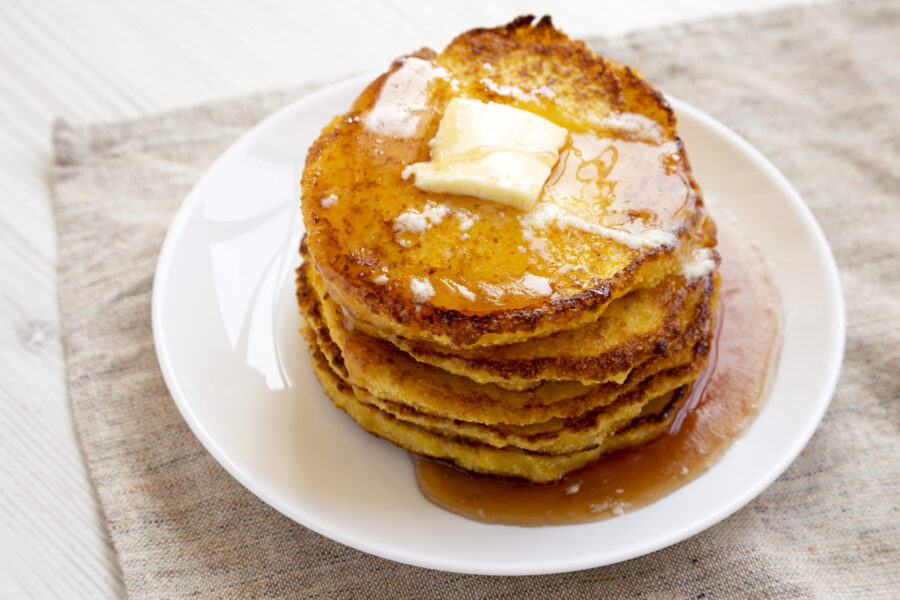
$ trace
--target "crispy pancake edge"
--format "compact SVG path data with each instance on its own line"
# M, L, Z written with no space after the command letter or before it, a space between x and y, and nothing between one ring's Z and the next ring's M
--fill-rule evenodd
M346 332L342 322L332 320L331 330L321 314L315 288L308 281L309 265L298 268L297 293L301 309L318 338L318 344L334 369L353 385L366 389L374 395L399 404L408 404L420 412L441 417L488 424L502 423L527 426L557 418L572 418L613 403L618 396L634 392L647 380L662 372L669 377L694 378L706 363L712 330L709 315L705 314L683 338L670 345L668 353L654 358L637 367L622 384L613 383L585 386L568 382L544 382L540 387L522 392L513 392L495 387L491 384L479 384L428 365L418 363L386 342L360 336L370 343L359 352L342 338Z
M603 446L589 450L560 455L549 455L508 448L502 449L439 435L410 425L357 398L352 387L338 376L315 344L315 336L306 325L303 329L309 343L313 367L323 389L336 405L367 431L396 445L421 455L449 461L470 472L525 479L538 483L548 483L557 480L567 473L593 462L606 453L650 441L662 433L684 400L685 392L676 393L674 399L659 414L640 417L607 439Z

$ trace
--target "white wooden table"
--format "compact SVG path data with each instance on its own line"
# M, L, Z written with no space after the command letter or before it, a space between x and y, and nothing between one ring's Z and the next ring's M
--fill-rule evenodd
M78 445L67 402L56 296L56 242L48 179L52 156L49 127L58 115L74 121L108 121L302 81L328 80L364 71L385 68L394 57L422 46L441 48L456 34L474 26L499 25L520 14L551 12L557 25L574 37L616 33L717 14L768 8L797 0L715 0L608 2L466 1L418 2L400 0L339 2L160 0L67 2L63 0L4 0L0 5L0 598L95 598L124 596L120 573Z

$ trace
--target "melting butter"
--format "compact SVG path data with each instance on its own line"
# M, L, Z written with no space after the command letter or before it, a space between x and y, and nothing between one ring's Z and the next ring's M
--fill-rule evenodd
M631 231L609 227L590 222L585 219L566 210L562 207L549 201L543 201L536 206L535 210L520 218L522 224L536 230L547 229L551 224L560 229L572 228L603 237L633 249L645 247L675 247L678 242L677 237L670 232L658 229L644 229L636 231Z
M460 194L510 205L525 210L530 210L537 201L543 186L559 158L559 150L568 140L568 131L539 116L524 110L497 103L484 103L474 99L454 98L448 104L435 136L429 143L432 160L408 165L401 176L405 179L415 174L415 186L428 192Z
M434 295L434 290L432 285L427 278L411 278L410 282L410 286L414 299L418 303L424 303L431 299Z
M712 248L701 248L693 251L691 260L684 265L682 269L682 274L686 279L690 279L706 277L714 271L718 265L715 252Z

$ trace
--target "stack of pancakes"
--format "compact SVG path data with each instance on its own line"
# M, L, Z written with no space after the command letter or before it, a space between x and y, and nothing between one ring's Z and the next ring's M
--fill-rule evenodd
M365 429L415 453L449 461L469 471L549 483L609 452L648 441L665 431L708 361L717 297L715 234L675 127L675 118L664 98L629 67L603 59L555 29L547 18L536 22L527 16L500 28L474 30L457 37L440 56L427 49L398 60L363 92L348 113L334 118L310 149L302 182L305 229L297 294L315 370L328 396ZM421 191L402 173L409 164L429 160L429 145L445 107L453 96L507 104L539 115L569 130L571 136L533 209L527 211L472 197Z

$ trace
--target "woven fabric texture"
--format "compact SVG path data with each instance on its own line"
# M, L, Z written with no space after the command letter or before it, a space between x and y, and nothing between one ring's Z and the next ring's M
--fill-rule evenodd
M673 547L620 564L573 573L530 577L471 576L433 571L394 563L342 546L284 518L234 481L201 446L178 413L158 370L150 325L150 295L158 252L175 210L205 169L237 137L272 111L315 88L311 85L212 104L127 122L93 125L56 124L53 177L59 246L59 301L70 399L76 425L130 596L137 598L585 598L900 597L900 277L900 50L900 2L882 1L825 4L669 27L618 38L588 40L597 52L637 67L654 84L719 119L758 147L795 185L819 221L837 257L847 301L847 348L841 378L831 407L807 448L782 477L748 506L716 526Z

